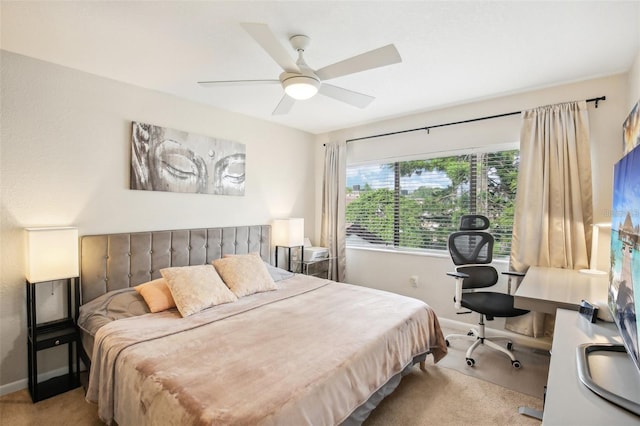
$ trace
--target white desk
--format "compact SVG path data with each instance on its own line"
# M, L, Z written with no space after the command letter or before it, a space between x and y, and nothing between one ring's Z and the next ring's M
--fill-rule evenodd
M595 324L590 323L576 312L558 308L556 315L556 319L543 420L543 426L592 425L640 425L639 417L599 397L580 382L577 371L576 347L584 343L621 343L615 324L599 321ZM627 358L620 358L614 363L602 367L606 374L602 379L608 379L615 384L608 388L612 391L621 392L630 399L630 395L640 395L640 377L631 360L624 354L620 354Z
M557 308L578 310L582 300L587 300L593 303L607 300L608 274L598 275L585 274L576 270L531 266L514 295L514 307L551 314L555 314Z
M514 295L514 307L556 315L550 367L547 383L547 391L543 415L543 426L554 425L613 425L640 424L640 418L600 398L581 383L577 374L576 348L582 343L621 343L615 324L599 321L595 324L590 323L577 313L582 299L594 303L607 300L608 275L598 275L584 274L575 270L532 266L528 271ZM638 377L629 358L623 377ZM620 374L616 365L613 375ZM640 393L640 382L636 390Z

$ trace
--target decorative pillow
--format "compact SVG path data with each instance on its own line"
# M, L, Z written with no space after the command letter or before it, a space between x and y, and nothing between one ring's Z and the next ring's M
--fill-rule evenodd
M294 273L274 266L263 260L263 262L269 274L275 283L292 277L296 274ZM236 256L244 256L242 255L230 254L226 254L222 256L224 258ZM252 253L250 254L255 255L261 258L260 253Z
M238 298L230 291L211 265L195 265L197 266L175 267L161 269L161 274L166 281L180 314L184 317L191 315L211 306L235 301Z
M256 293L278 289L276 285L259 255L255 253L250 254L230 256L214 260L213 265L225 283L237 297L241 297Z
M169 288L164 278L161 278L133 287L144 299L152 313L160 312L176 307L176 305Z

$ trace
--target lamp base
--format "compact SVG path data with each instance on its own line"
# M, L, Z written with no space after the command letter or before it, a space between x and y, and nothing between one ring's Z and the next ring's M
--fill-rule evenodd
M608 272L595 269L580 269L579 272L581 273L593 275L603 275L608 274L606 273Z

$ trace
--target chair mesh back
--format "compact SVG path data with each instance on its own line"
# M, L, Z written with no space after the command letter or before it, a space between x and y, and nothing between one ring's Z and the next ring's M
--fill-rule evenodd
M490 224L489 220L486 216L480 215L465 215L461 217L460 222L459 230L485 230L489 228Z
M470 276L463 279L463 289L472 289L489 287L495 285L498 281L498 274L495 268L489 265L492 261L494 239L492 235L485 231L490 225L488 218L482 215L466 215L461 217L460 224L460 230L451 234L448 241L448 249L457 271Z
M482 288L493 286L498 280L498 273L494 267L486 265L471 265L467 266L460 266L455 269L470 276L463 280L463 289Z
M480 264L488 264L492 262L492 256L494 241L493 236L487 232L479 231L458 231L451 234L448 241L448 248L452 259L455 265Z

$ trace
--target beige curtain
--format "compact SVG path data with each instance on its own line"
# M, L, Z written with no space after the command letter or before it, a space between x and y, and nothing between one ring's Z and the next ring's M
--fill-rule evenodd
M588 250L591 238L591 226L593 219L591 170L588 113L586 101L580 101L536 108L522 113L523 120L520 143L520 160L510 261L512 270L525 272L531 265L573 269L589 268ZM506 329L536 337L553 334L553 317L539 313L531 313L524 316L507 319Z
M339 282L344 280L345 272L345 254L346 250L345 235L345 208L346 186L346 143L326 143L322 200L321 246L329 248L330 254L334 259L331 270L329 272L329 278Z

